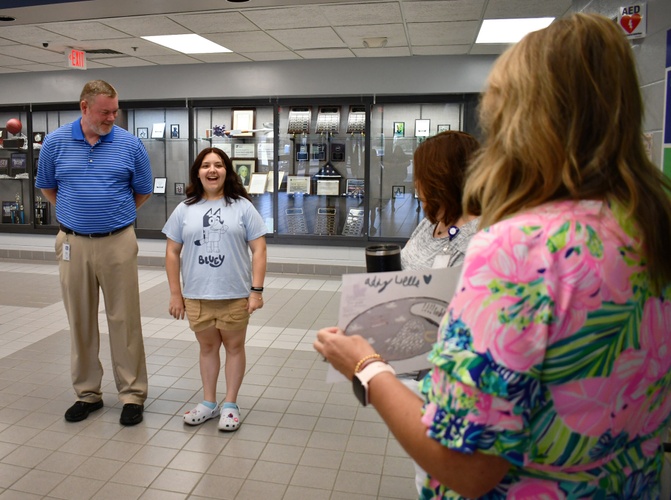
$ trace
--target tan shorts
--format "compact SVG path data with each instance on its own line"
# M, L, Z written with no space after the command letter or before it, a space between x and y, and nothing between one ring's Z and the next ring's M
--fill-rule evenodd
M247 310L248 304L248 298L241 298L237 299L215 300L185 299L185 306L186 314L190 324L190 328L195 332L201 331L213 326L220 330L236 331L245 329L248 325L250 316Z

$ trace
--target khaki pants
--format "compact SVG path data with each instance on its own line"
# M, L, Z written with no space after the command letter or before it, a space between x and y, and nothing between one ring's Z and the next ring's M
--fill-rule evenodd
M57 236L55 248L58 261L63 299L71 330L71 369L73 385L79 401L96 402L102 398L101 388L103 369L99 359L100 337L98 322L99 296L102 290L109 331L112 366L120 403L144 404L147 394L147 376L145 355L142 335L137 262L138 245L133 227L128 228L114 235L98 238L70 235L60 231ZM70 245L70 261L63 260L63 247L66 243Z

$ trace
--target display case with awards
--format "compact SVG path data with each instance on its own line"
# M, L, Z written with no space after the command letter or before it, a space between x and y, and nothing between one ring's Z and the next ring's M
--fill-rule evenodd
M9 178L10 176L9 162L10 158L2 157L4 158L0 158L0 178Z
M16 202L12 201L2 201L2 223L13 223L16 211L18 210L18 206Z
M364 216L364 210L362 209L350 208L343 230L342 235L347 236L361 236L363 230Z
M365 106L357 105L351 105L349 111L347 128L346 133L349 134L361 133L362 135L365 131L366 117L366 111Z
M331 143L331 161L336 162L341 162L345 161L346 148L345 144L339 143Z
M0 147L4 146L3 145L3 141L7 138L7 131L5 127L0 127Z
M336 234L337 221L336 223L337 208L332 207L319 207L317 211L314 234L319 235L332 235Z
M39 196L37 196L34 206L34 216L36 225L50 225L50 219L49 202L43 199Z
M339 132L340 122L340 106L323 106L319 108L317 118L316 129L316 133L321 134L336 134Z
M23 153L11 153L11 176L17 178L28 178L27 165L27 154Z
M292 107L289 112L287 134L308 134L311 121L311 107Z
M302 208L287 208L285 211L287 222L288 234L307 234L308 232L307 225L304 212Z

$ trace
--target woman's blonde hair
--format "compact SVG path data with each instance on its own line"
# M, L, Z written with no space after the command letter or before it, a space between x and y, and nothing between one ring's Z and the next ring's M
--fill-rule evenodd
M553 200L574 199L595 199L617 202L632 222L641 238L641 252L647 258L648 269L656 290L671 282L671 260L667 256L671 243L671 203L664 188L671 189L671 183L646 155L642 138L642 103L633 55L628 42L613 21L600 15L578 13L557 21L544 30L531 33L501 56L490 74L488 86L480 104L480 122L486 137L481 154L473 162L465 188L464 201L465 212L472 207L481 207L481 226L485 227L515 213Z

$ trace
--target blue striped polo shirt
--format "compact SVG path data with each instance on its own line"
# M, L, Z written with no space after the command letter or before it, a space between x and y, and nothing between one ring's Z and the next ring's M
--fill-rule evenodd
M56 217L61 224L77 232L85 233L101 233L115 230L133 223L136 218L134 194L150 194L153 188L152 174L148 156L141 140L122 128L115 125L109 134L102 136L93 147L87 142L82 131L80 119L62 126L45 137L39 156L38 171L35 184L36 188L57 189Z

